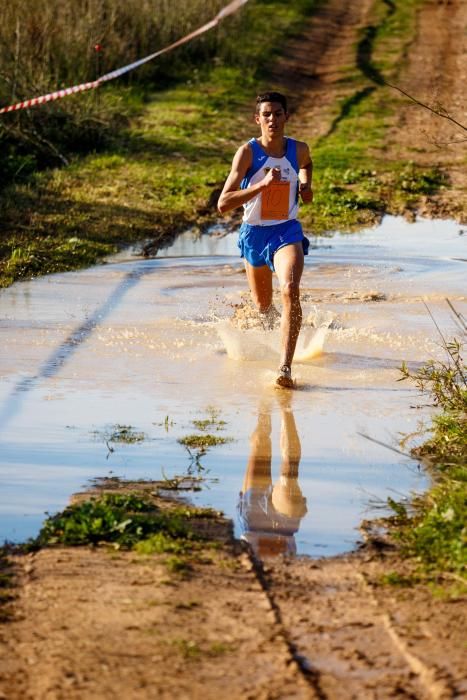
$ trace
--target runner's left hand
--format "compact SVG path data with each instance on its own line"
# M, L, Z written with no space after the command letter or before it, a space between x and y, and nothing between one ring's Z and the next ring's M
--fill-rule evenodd
M299 192L303 203L311 203L313 200L313 191L310 185L309 185L305 183L300 183L299 188Z

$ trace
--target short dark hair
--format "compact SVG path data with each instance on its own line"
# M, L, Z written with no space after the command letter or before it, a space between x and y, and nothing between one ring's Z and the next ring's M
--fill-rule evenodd
M286 97L282 94L278 92L270 91L259 94L256 99L256 111L257 115L260 111L260 107L262 103L267 102L275 102L280 103L284 110L284 112L287 112L287 101Z

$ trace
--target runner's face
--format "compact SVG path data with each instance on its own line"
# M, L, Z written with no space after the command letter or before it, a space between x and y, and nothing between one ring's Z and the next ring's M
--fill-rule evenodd
M264 102L260 104L260 111L255 115L256 122L261 128L262 134L270 136L282 135L288 116L281 104L277 102Z

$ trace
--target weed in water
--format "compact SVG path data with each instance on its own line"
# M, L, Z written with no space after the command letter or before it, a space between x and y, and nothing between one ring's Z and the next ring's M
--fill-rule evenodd
M216 446L226 444L233 441L233 439L214 435L207 433L201 434L191 434L183 437L178 440L179 443L191 449L195 449L204 453L210 448Z
M220 411L212 406L207 406L208 417L204 419L194 420L192 422L195 427L196 428L201 431L205 431L210 428L218 430L222 430L226 424L226 421L220 419Z
M130 425L123 425L117 424L107 428L103 431L93 431L93 435L103 439L107 442L126 444L133 444L143 442L147 437L145 433L137 431Z
M166 476L163 468L161 468L162 475L164 480L160 488L165 491L201 491L203 484L208 482L207 477L198 476L176 475L171 478ZM209 482L219 481L217 479L210 479Z

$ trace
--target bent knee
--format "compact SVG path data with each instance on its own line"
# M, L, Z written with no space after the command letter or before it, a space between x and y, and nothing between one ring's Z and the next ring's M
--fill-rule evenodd
M288 300L294 302L299 301L300 295L300 286L298 282L292 281L287 281L282 285L281 289L281 293L284 300Z

